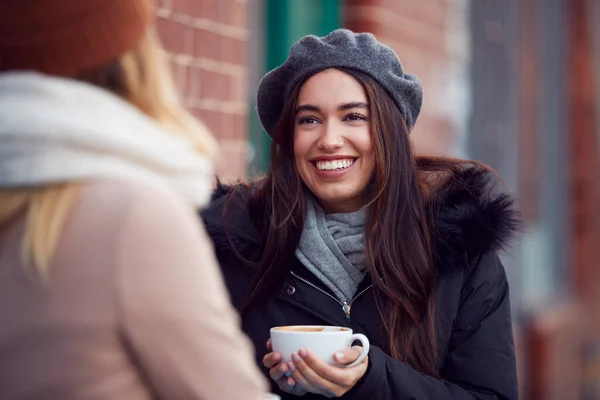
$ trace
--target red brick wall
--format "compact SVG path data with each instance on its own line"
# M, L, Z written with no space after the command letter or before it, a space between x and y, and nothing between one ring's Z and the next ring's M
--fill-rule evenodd
M421 79L424 89L424 104L412 137L418 150L426 152L446 152L456 145L458 129L452 117L444 114L448 113L440 109L440 97L445 95L449 82L445 71L450 71L449 63L455 61L455 55L450 52L448 41L451 29L448 23L450 17L457 8L460 2L452 1L426 0L345 0L345 26L355 31L374 33L377 38L391 47L398 55L406 72L417 75Z
M567 59L570 70L568 81L570 100L570 156L571 188L570 192L572 231L571 246L575 290L587 314L583 321L588 345L600 346L600 270L598 264L600 241L600 218L597 213L600 208L600 192L598 188L598 171L600 167L600 158L597 131L597 103L600 97L596 91L595 79L597 79L592 31L586 23L588 16L592 11L592 3L584 0L571 0L570 5L570 36L571 40L570 53ZM600 399L600 354L588 352L586 348L585 357L585 385L588 398Z
M598 250L600 243L600 219L597 214L600 203L600 193L597 186L600 161L596 128L596 103L598 97L595 92L593 55L590 31L586 23L586 13L589 12L588 3L584 0L573 0L571 7L571 34L572 40L571 53L568 58L571 72L569 77L570 99L571 161L571 208L573 224L573 264L575 268L575 282L580 294L588 304L594 301L600 306L599 289L600 277L597 266ZM597 317L594 322L595 330L600 335L600 321Z
M247 0L158 0L156 15L156 22L158 31L170 61L176 84L187 108L198 118L206 124L220 141L221 151L217 172L222 179L231 180L243 175L246 165L247 72L247 50L248 34L246 18Z
M583 326L581 325L582 311L577 302L565 302L550 308L546 308L533 317L528 333L530 369L527 393L521 393L520 398L531 400L582 400L582 381L583 377L582 360L584 337Z

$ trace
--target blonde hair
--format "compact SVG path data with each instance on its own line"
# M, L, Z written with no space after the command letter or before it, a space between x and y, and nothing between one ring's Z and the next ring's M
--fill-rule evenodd
M172 134L182 136L191 142L200 153L212 159L216 156L217 142L208 130L184 109L179 100L166 59L160 54L161 50L160 42L154 29L149 29L136 47L111 64L83 74L74 78L102 87L119 95L156 121ZM19 216L25 213L26 225L21 249L23 262L26 266L34 268L38 275L45 277L65 221L77 199L82 183L77 181L58 184L25 189L0 190L0 228L10 225Z

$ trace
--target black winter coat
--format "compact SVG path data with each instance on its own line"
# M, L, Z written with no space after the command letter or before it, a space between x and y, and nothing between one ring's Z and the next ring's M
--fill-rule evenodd
M463 172L440 190L444 201L436 216L436 229L434 236L439 254L436 320L440 362L438 368L440 380L418 372L405 363L395 360L382 350L387 342L381 334L381 322L370 290L354 302L349 321L338 303L306 282L319 286L322 290L330 291L291 254L289 272L272 298L264 304L251 306L242 315L243 329L255 345L257 362L272 385L272 391L287 399L298 399L293 395L282 393L268 375L268 371L262 364L270 327L284 325L333 325L350 327L357 333L363 333L371 340L368 371L352 390L344 395L343 399L402 400L517 399L517 382L508 286L505 271L496 253L506 245L517 226L517 216L509 196L491 191L488 175L474 169ZM249 292L254 268L239 260L237 254L256 259L262 236L250 218L244 206L247 194L240 192L228 203L225 194L232 188L220 186L215 193L211 205L202 214L207 229L212 239L233 304L239 309ZM371 283L367 275L357 292ZM324 397L308 394L301 398L307 400ZM227 213L222 213L227 203Z

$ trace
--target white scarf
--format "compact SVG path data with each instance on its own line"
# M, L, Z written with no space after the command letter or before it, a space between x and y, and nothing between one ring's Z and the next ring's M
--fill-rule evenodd
M29 72L0 73L0 188L23 187L72 181L100 179L126 179L169 188L195 206L204 206L209 200L212 189L213 170L210 161L198 154L188 142L166 131L150 118L133 106L109 92L86 83Z

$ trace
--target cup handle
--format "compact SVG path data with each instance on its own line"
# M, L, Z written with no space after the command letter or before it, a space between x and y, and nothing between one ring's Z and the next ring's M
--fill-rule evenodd
M349 368L354 367L362 363L368 354L370 349L370 343L368 339L365 335L361 334L353 334L350 339L351 339L350 344L357 340L360 341L363 348L362 352L358 358L358 359L351 363L343 366L345 368Z

